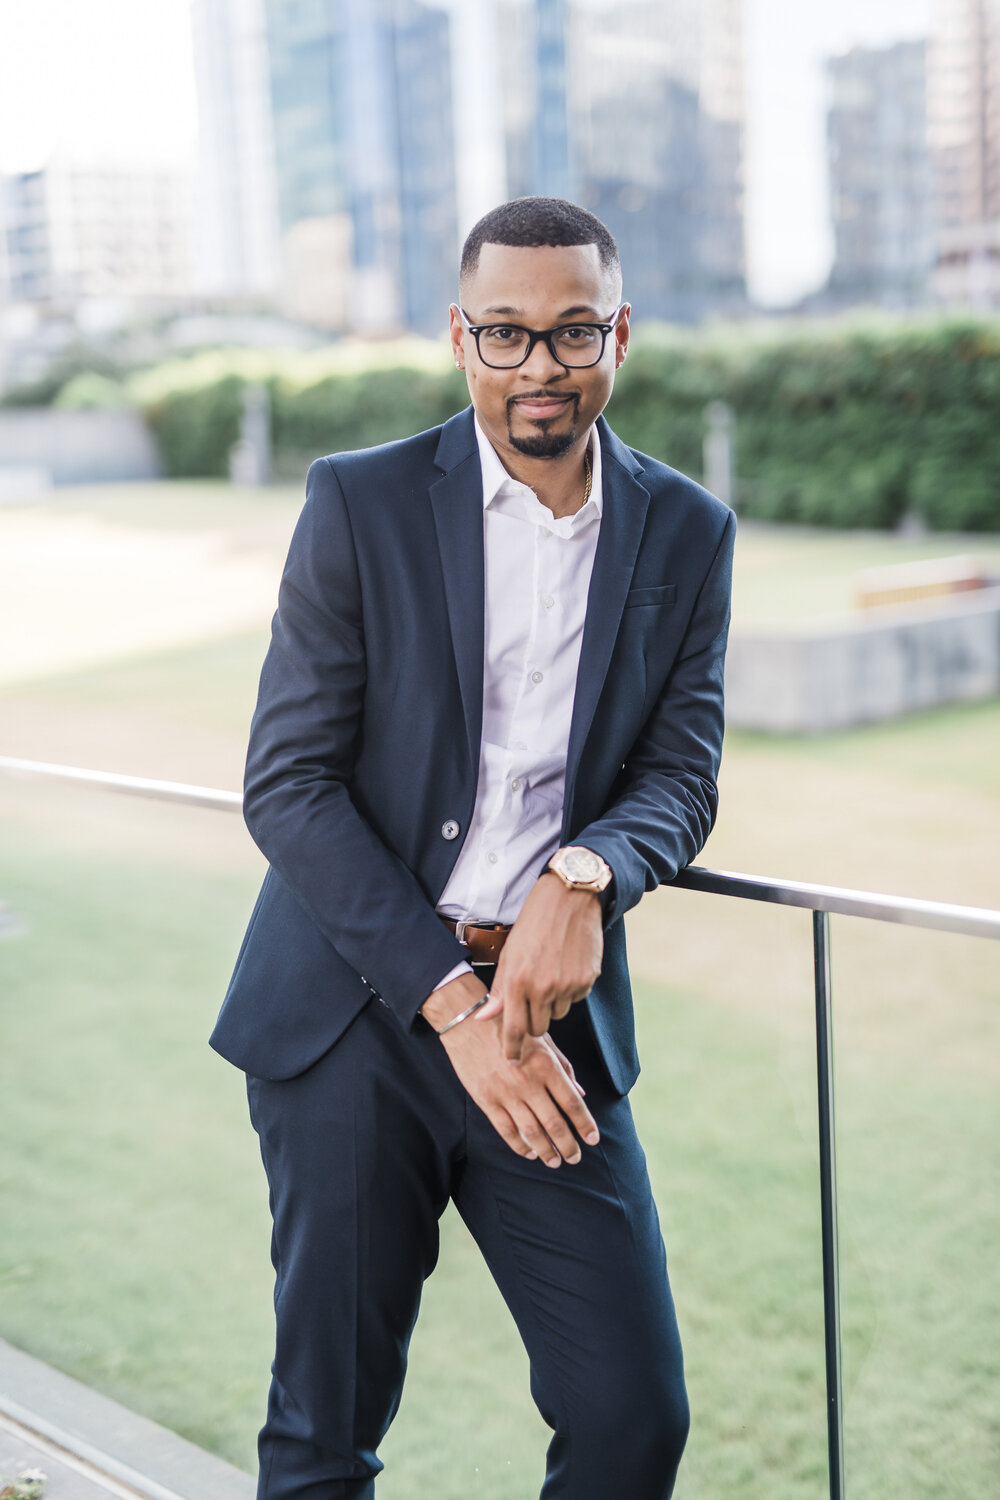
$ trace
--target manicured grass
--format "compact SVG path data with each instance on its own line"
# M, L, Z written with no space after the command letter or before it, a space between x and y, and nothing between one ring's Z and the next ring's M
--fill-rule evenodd
M204 1046L260 871L235 818L10 783L3 786L0 892L26 929L0 943L0 1134L0 1334L249 1468L266 1385L270 1322L265 1189L237 1075ZM808 1500L823 1493L824 1387L807 920L800 915L696 898L660 933L656 954L677 982L640 981L639 1022L645 1072L633 1098L656 1186L684 1335L695 1422L683 1483L687 1499ZM977 973L963 947L943 954L953 978L946 997L925 954L926 992L848 984L858 938L838 927L840 1133L846 1384L851 1495L921 1500L987 1494L996 1468L998 1162L1000 1010L964 976ZM538 1484L546 1434L528 1399L524 1355L462 1225L447 1216L441 1265L428 1286L402 1411L385 1448L384 1496L520 1500ZM873 927L890 976L916 935ZM653 963L650 936L636 929L637 968ZM663 893L648 904L661 923L681 893ZM741 950L745 915L759 946ZM870 947L860 954L862 975L876 969Z
M908 538L889 533L861 531L832 532L810 527L791 527L744 521L739 528L734 575L733 616L735 624L773 623L791 625L848 614L854 610L854 592L858 573L869 568L970 554L989 575L1000 578L1000 545L994 536L935 533L921 538Z
M0 900L24 920L24 933L0 938L0 1335L250 1468L271 1357L267 1196L238 1076L205 1046L261 870L237 818L0 779ZM668 890L646 899L629 922L644 1072L633 1099L654 1176L685 1342L695 1426L678 1493L685 1500L813 1500L824 1493L825 1428L808 915ZM961 1500L993 1494L1000 1465L998 1318L1000 991L995 944L834 919L849 1495L855 1500ZM1000 702L817 739L728 738L720 820L702 863L1000 907ZM446 1216L440 1267L427 1286L402 1412L385 1446L385 1500L522 1500L537 1490L547 1434L529 1402L524 1356L474 1247L455 1216ZM256 632L20 685L0 698L0 750L235 787L265 636ZM892 538L805 535L744 528L741 542L746 611L767 614L774 596L797 610L843 594L850 571L914 547ZM218 528L278 557L299 500L294 492L243 499L211 484L63 497L54 505L153 530Z
M245 488L207 479L199 480L68 486L54 492L29 509L42 516L89 517L112 524L151 532L224 531L251 546L285 544L303 500L303 484ZM24 510L20 508L7 512L13 523Z
M1000 577L1000 544L994 535L938 533L912 538L874 531L836 531L744 521L739 527L734 582L734 620L737 626L763 623L796 624L852 612L856 574L869 567L969 554L991 575ZM70 520L84 516L112 526L148 533L152 544L158 533L217 533L234 549L269 552L279 568L303 497L303 483L244 490L217 480L69 487L30 510L0 511L0 551L5 526L15 527L26 514Z

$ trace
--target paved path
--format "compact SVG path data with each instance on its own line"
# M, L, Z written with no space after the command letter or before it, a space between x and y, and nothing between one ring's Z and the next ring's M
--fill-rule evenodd
M12 1477L26 1468L40 1468L49 1476L43 1500L225 1500L252 1500L256 1486L253 1478L166 1429L134 1413L0 1340L0 1477Z
M22 1429L0 1417L0 1479L10 1480L26 1469L40 1469L49 1477L44 1493L45 1500L107 1500L108 1496L129 1496L129 1500L134 1500L136 1491L109 1486L114 1482L102 1478L93 1471L87 1471L68 1454L61 1457L48 1445L43 1446L25 1436Z

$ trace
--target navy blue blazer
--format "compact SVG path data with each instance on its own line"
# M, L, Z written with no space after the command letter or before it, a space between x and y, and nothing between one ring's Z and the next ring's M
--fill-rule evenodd
M220 1053L250 1074L271 1079L293 1078L334 1044L375 991L410 1028L425 997L466 952L434 912L470 824L476 795L482 716L484 637L483 509L481 471L471 408L436 429L381 447L318 459L309 469L306 501L291 542L250 736L244 809L247 826L270 863L211 1042ZM582 843L605 858L614 874L601 977L584 1005L612 1085L625 1094L639 1074L622 917L646 891L673 877L701 848L714 822L723 731L723 666L728 627L735 518L728 508L688 478L622 444L601 417L604 507L589 593L568 747L561 843Z

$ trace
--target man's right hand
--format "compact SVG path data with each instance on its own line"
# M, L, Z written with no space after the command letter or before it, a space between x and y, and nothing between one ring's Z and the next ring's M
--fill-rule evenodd
M526 1036L519 1062L504 1057L501 1032L502 1020L498 1017L476 1025L471 1017L440 1038L460 1082L514 1153L530 1160L540 1158L551 1167L579 1162L582 1151L572 1129L590 1146L600 1140L597 1125L585 1104L570 1062L547 1036ZM463 974L433 993L420 1009L433 1028L439 1029L487 992L475 975Z

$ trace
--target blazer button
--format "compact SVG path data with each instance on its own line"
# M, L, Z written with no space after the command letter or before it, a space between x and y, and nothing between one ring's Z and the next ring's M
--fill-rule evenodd
M442 826L441 831L443 838L450 841L455 839L458 835L460 831L460 826L458 822L452 819L448 819Z

